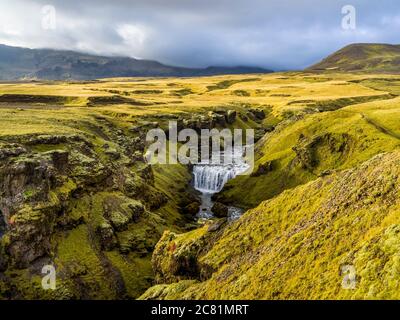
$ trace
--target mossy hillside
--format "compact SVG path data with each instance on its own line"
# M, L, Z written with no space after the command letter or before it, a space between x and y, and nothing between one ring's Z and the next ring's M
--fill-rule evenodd
M376 77L374 78L370 78L354 80L354 82L373 89L381 91L385 91L392 94L399 95L400 93L400 79L397 77L386 78L384 77Z
M67 282L69 282L71 289L78 298L89 298L98 299L103 298L110 299L117 297L114 279L110 278L110 275L105 272L101 259L98 255L95 247L93 247L93 243L90 238L91 236L87 227L82 225L67 233L65 236L60 235L61 239L57 239L58 244L57 249L57 253L55 257L55 266L62 280L63 274ZM84 290L79 287L79 283L83 283Z
M256 147L256 160L253 175L238 177L228 183L219 198L243 207L253 207L263 200L271 198L284 190L317 178L319 176L329 171L350 168L370 158L374 155L382 152L394 150L400 146L399 141L397 120L400 107L399 98L387 101L372 102L351 106L332 112L304 116L297 121L289 120L283 122L272 132L259 141ZM270 169L261 174L257 174L258 169L269 164Z
M400 153L394 152L376 156L356 168L333 174L287 191L249 211L240 219L226 228L222 236L214 243L209 251L198 258L200 262L216 270L209 280L195 284L182 283L169 286L156 286L147 291L141 298L159 298L172 296L176 298L217 299L355 299L398 298L399 288L398 248L399 244L398 222L400 205L398 196ZM345 275L341 273L342 267L347 265L353 266L356 271L356 287L352 290L341 287Z
M150 263L151 253L163 230L167 227L164 219L157 214L149 212L144 212L138 217L134 217L131 211L132 205L140 205L140 202L128 198L121 193L103 192L85 196L78 200L72 201L64 216L60 217L59 224L67 226L71 231L54 230L52 238L52 248L49 253L52 258L49 263L55 265L61 286L57 287L63 292L54 293L51 298L99 298L106 299L127 297L134 298L143 292L149 285L152 278L152 273ZM36 298L46 298L46 292L38 290L33 293L29 289L33 282L24 285L18 286L23 280L18 277L7 281L8 285L15 285L18 293L21 297L28 297L31 293ZM33 224L37 219L42 220L42 213L37 210L37 215L22 209L13 223ZM41 279L40 270L26 270L33 281ZM140 269L129 275L127 270L132 270L135 266ZM113 250L111 255L112 259L108 259L107 250ZM124 280L132 281L125 285Z
M68 215L75 221L88 227L90 232L85 237L80 236L78 242L86 243L87 252L85 254L91 261L80 263L79 256L75 259L70 258L75 254L74 247L71 243L57 240L56 264L61 273L65 273L65 279L73 279L70 290L79 295L80 288L76 289L76 283L84 282L85 291L89 298L116 298L127 297L134 298L141 294L151 283L153 276L150 261L152 251L162 232L169 224L165 219L173 220L179 216L176 207L171 205L173 217L161 214L165 212L161 207L160 213L144 212L138 217L132 216L131 207L141 205L137 200L132 200L121 193L108 191L89 195L71 203L71 211ZM85 277L76 279L74 272L70 267L74 265L84 273ZM164 187L168 189L168 184L172 185L172 181L167 177L164 181ZM68 233L67 239L75 239L75 232ZM96 283L107 284L105 287L99 288ZM105 239L103 230L107 230ZM91 267L97 269L87 269Z
M365 43L358 43L348 45L327 57L320 62L308 68L307 70L318 72L335 72L339 71L346 72L373 73L398 73L399 58L400 52L400 48L398 45Z
M126 255L122 255L117 251L112 251L104 253L112 265L120 274L122 281L123 281L126 294L126 297L131 298L136 298L140 296L143 292L144 288L151 286L154 280L154 276L153 271L151 265L151 257L152 256L148 255L144 257L135 253L130 253Z

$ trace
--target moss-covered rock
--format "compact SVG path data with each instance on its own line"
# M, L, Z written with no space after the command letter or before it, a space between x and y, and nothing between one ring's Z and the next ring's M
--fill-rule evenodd
M154 250L152 258L152 263L153 269L156 275L156 281L159 283L168 283L186 279L203 279L210 276L210 268L205 264L199 263L199 258L207 245L213 242L221 234L216 230L220 230L223 221L215 221L208 223L202 227L184 234L177 234L169 231L165 231Z
M219 202L215 202L212 207L211 210L214 214L216 217L220 218L224 218L228 216L228 207L225 205Z
M200 202L199 204L198 200L187 205L182 209L182 213L185 214L189 215L194 217L199 211L200 207Z

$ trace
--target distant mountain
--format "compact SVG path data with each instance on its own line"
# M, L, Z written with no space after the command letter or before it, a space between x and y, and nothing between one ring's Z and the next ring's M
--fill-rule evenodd
M338 71L361 72L400 73L400 45L380 44L364 44L352 44L347 46L332 54L318 63L306 69L306 71Z
M109 57L92 55L71 51L67 51L47 49L30 49L17 47L13 47L0 44L0 80L40 79L57 80L73 79L78 80L86 80L111 77L164 76L174 76L178 77L216 75L221 74L269 73L273 71L261 68L247 67L211 67L202 69L175 67L162 64L156 61L146 60L140 60L127 57Z
M262 73L267 73L274 72L271 70L267 70L262 68L256 67L241 66L233 67L224 67L212 66L204 69L200 69L199 72L203 75L227 74L243 74Z

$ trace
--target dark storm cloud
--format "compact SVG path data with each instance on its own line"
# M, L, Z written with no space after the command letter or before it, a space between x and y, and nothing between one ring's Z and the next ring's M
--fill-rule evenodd
M232 65L251 65L282 69L302 68L319 60L326 55L349 43L358 42L375 42L398 43L400 27L400 4L394 0L369 1L365 0L323 0L319 1L305 0L164 0L74 1L48 0L44 1L20 0L12 1L0 0L0 42L11 45L34 47L48 47L77 50L106 55L121 55L158 60L165 63L187 66ZM348 3L356 8L357 26L356 30L343 30L341 24L342 15L341 8ZM42 9L43 5L53 5L56 10L56 30L43 30L41 22L43 17Z

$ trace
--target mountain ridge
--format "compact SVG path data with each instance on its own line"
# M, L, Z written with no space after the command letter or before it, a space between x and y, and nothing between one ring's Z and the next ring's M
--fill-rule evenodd
M236 66L230 67L216 66L212 66L205 68L191 68L171 66L152 60L141 60L133 58L120 56L109 56L95 55L68 50L42 49L32 49L8 46L0 43L0 80L16 80L31 79L54 80L65 80L69 79L78 80L90 80L100 78L125 77L147 77L151 76L172 77L184 77L234 74L257 73L270 73L274 71L258 67Z
M365 72L396 73L400 73L400 45L377 43L355 43L346 46L329 55L321 61L307 68L306 71L329 71L352 72Z

